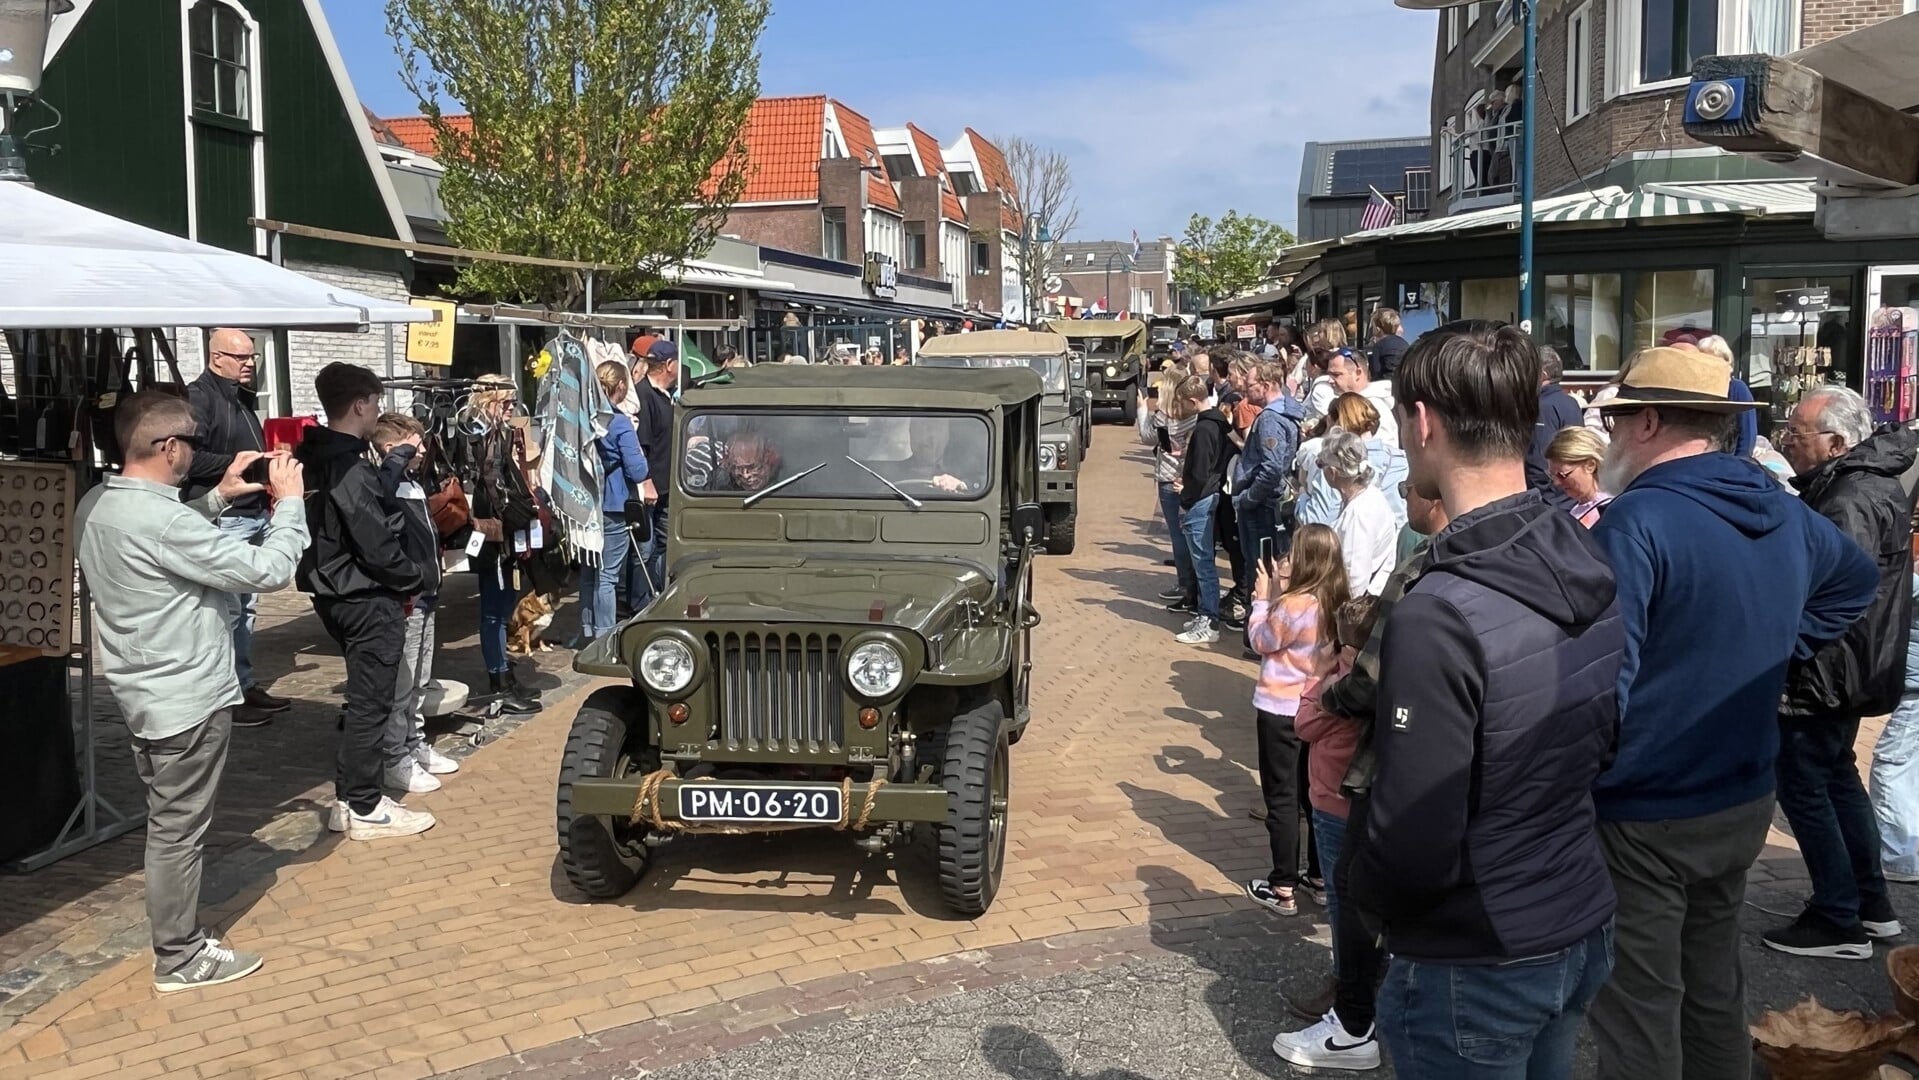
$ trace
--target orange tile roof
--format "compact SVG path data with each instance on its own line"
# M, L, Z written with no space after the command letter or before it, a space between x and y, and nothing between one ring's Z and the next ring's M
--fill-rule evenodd
M909 123L905 126L916 148L921 165L926 175L939 177L941 184L941 212L943 218L962 224L966 222L964 207L960 199L951 189L950 179L947 175L942 151L937 140L914 124Z
M399 144L419 154L434 156L438 153L437 140L430 120L424 116L385 118L383 125ZM472 133L472 121L470 116L463 114L442 114L450 127L463 133Z
M819 165L824 128L826 98L820 95L793 97L764 97L755 101L749 113L742 136L750 175L739 203L817 201L819 197Z
M835 99L833 104L850 156L862 165L878 165L882 170L879 174L865 173L869 201L871 205L897 213L902 210L896 193L884 170L884 164L878 153L877 142L870 121L862 114Z
M1003 191L1010 199L1018 200L1018 189L1005 158L1000 149L975 130L969 127L964 130L970 138L988 190ZM1019 232L1021 228L1019 213L1011 207L1002 204L1002 229L1011 232Z

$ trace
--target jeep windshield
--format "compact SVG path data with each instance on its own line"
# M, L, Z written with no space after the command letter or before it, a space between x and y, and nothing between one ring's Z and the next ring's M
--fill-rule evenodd
M1078 339L1082 342L1088 362L1098 362L1122 359L1124 355L1125 339L1112 337Z
M1065 355L1016 357L992 356L969 357L953 356L921 357L918 362L921 366L976 369L989 368L1028 367L1040 376L1047 394L1062 394L1066 392L1068 375Z
M980 498L992 485L991 429L984 418L975 415L931 413L844 413L756 410L748 412L704 411L688 416L681 487L691 496L748 497L779 485L773 499L869 499L898 502L902 493L916 501L969 500Z

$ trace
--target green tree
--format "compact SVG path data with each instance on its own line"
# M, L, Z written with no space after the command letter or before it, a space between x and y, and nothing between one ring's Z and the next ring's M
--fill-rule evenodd
M1175 280L1178 285L1192 290L1208 303L1240 294L1265 280L1267 270L1282 249L1297 242L1290 231L1272 222L1229 209L1218 221L1197 213L1192 215L1177 250Z
M387 23L400 57L403 81L432 123L445 172L439 191L449 213L447 233L456 246L616 266L595 274L599 295L641 295L660 286L664 269L706 253L748 178L740 135L759 88L758 39L768 13L768 0L387 0ZM573 307L585 294L585 272L483 262L462 269L460 289L498 297ZM442 103L463 105L471 123L451 121Z

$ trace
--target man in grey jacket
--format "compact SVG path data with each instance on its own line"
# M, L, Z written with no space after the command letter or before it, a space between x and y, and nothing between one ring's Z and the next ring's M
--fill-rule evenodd
M78 506L78 558L96 608L99 649L105 679L132 736L136 769L147 788L146 903L155 955L155 989L165 993L234 981L260 968L261 956L227 948L198 924L203 848L225 762L234 708L245 699L236 670L229 620L230 594L274 591L289 583L307 542L302 468L283 454L269 458L268 484L248 483L242 475L262 454L237 453L217 485L191 505L180 500L198 438L193 414L186 400L153 390L126 397L115 411L115 434L125 457L122 472L88 493ZM264 491L273 503L265 535L257 546L214 525L230 501Z

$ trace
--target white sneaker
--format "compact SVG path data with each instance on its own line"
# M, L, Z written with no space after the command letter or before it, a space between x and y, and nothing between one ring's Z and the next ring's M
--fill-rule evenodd
M328 816L327 827L330 832L346 832L348 828L349 812L348 804L336 798L335 802L332 806Z
M1912 873L1890 870L1885 870L1883 874L1885 880L1889 883L1913 884L1919 882L1919 873Z
M371 813L365 815L349 810L347 836L353 840L370 840L415 835L430 829L437 823L430 813L408 809L387 796L383 796Z
M1329 1011L1319 1022L1303 1030L1276 1035L1272 1045L1274 1053L1286 1062L1308 1069L1338 1069L1360 1071L1376 1069L1381 1065L1380 1048L1373 1029L1358 1037L1350 1036L1333 1011Z
M1181 644L1209 644L1216 643L1220 636L1216 621L1208 617L1199 616L1174 638Z
M407 758L400 765L386 768L383 772L384 784L388 789L404 793L426 793L439 790L443 784L413 759Z
M459 771L460 766L457 761L441 753L430 744L422 743L413 753L414 759L427 773L435 775L446 775Z

